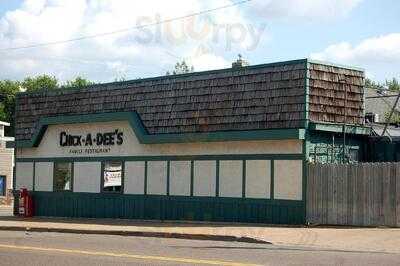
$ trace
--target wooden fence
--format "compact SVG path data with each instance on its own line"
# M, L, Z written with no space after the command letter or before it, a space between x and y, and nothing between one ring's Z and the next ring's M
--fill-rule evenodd
M314 224L350 225L361 226L383 226L400 227L400 163L361 163L359 164L309 164L308 168L307 189L307 222Z

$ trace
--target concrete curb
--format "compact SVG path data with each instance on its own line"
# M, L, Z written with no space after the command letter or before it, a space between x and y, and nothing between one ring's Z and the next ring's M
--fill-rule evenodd
M192 234L188 233L162 232L131 231L115 230L90 230L82 229L60 228L31 227L17 226L0 226L0 231L14 231L37 232L50 232L61 233L84 234L113 235L124 236L144 237L167 238L183 239L198 240L221 241L236 242L246 243L265 244L273 244L270 242L250 237L240 237L225 235Z

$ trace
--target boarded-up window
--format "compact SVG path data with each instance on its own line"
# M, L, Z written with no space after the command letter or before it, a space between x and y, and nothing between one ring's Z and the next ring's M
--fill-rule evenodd
M51 162L36 162L35 165L35 191L52 191L53 189L53 163Z
M219 196L224 197L242 197L243 172L242 164L243 164L241 160L221 160L219 163Z
M74 174L73 183L74 181L73 190L76 192L83 192L100 193L101 167L101 162L74 162Z
M167 185L167 162L165 161L149 161L147 165L148 165L147 176L147 193L149 194L162 195L166 195Z
M267 160L247 160L246 163L246 198L270 198L271 174L271 162Z
M302 160L276 160L274 167L275 172L274 177L274 198L277 199L298 200L302 199Z
M170 164L170 195L178 195L189 196L190 194L190 189L191 167L191 162L189 161L171 161Z
M124 189L124 193L129 194L144 194L144 184L145 166L145 162L141 161L133 161L129 162L125 162Z
M215 196L216 184L216 161L194 161L194 182L193 186L194 192L194 196Z
M19 162L17 163L16 164L16 188L14 189L26 188L31 191L33 187L33 162Z

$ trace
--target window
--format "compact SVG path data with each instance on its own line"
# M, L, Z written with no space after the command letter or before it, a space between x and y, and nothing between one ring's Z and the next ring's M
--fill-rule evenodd
M5 196L6 194L6 177L4 176L0 176L0 196Z
M348 158L350 162L358 162L359 160L359 151L358 149L350 148L348 154Z
M54 190L57 191L72 191L72 178L73 174L72 172L73 167L71 162L58 162L54 163Z
M121 192L122 190L123 165L124 164L120 161L105 161L104 164L102 190L105 192Z

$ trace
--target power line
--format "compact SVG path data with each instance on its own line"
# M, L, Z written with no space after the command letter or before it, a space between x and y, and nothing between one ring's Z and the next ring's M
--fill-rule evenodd
M67 43L74 42L83 40L111 35L145 28L155 26L162 24L184 19L196 16L204 15L205 14L216 11L232 7L244 4L253 0L243 0L241 1L235 2L231 4L201 11L194 13L182 16L164 20L153 23L143 25L139 26L121 29L109 32L101 33L90 35L64 40L50 42L33 44L24 46L12 47L0 49L0 52L5 51L19 50L26 49L41 47L46 46Z

